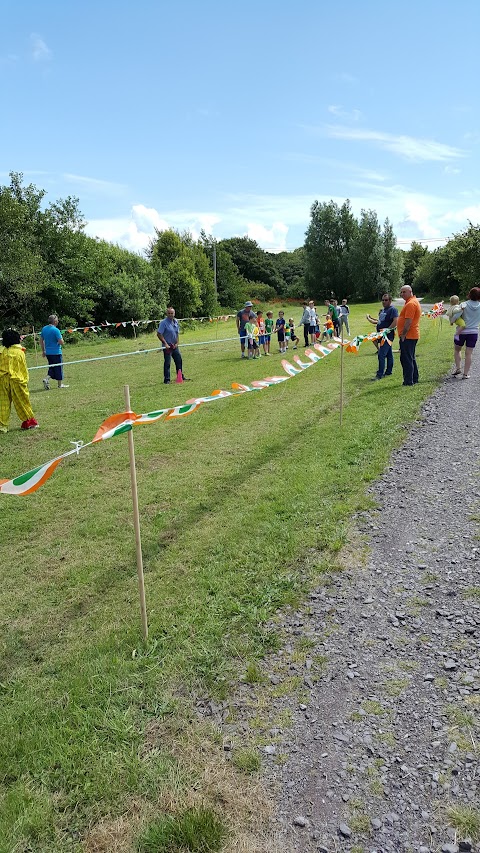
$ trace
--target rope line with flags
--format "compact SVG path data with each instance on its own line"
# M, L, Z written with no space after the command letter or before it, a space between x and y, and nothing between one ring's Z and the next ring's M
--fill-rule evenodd
M185 417L198 410L202 405L224 399L262 390L293 378L320 361L342 345L342 340L335 338L325 345L315 343L313 347L305 349L303 361L297 354L293 356L294 366L284 358L281 363L285 373L266 377L260 380L253 380L249 385L233 382L231 391L215 390L209 396L193 398L180 405L164 408L141 414L130 411L114 414L104 420L90 442L84 443L77 441L73 442L74 448L45 463L11 479L0 479L0 494L26 496L38 490L52 475L61 462L68 457L79 454L92 445L127 432L138 426L165 420L170 421Z

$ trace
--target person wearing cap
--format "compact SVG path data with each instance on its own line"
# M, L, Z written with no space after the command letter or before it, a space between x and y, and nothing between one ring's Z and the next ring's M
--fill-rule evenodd
M237 330L239 334L241 347L242 358L246 358L245 349L246 334L245 327L246 323L257 319L256 315L253 311L253 303L250 301L246 301L243 308L238 311L236 317Z

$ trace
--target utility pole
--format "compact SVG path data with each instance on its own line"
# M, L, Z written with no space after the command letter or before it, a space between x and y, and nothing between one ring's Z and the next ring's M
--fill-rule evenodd
M214 279L215 297L217 301L217 272L216 249L216 242L214 238L213 243L213 267Z

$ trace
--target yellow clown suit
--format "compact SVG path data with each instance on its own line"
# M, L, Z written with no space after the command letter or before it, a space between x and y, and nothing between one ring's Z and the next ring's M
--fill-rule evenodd
M7 432L11 409L13 405L21 422L22 429L34 428L37 424L30 403L28 388L28 374L24 349L20 344L15 343L8 346L0 347L0 433ZM6 343L5 332L3 336L4 343Z

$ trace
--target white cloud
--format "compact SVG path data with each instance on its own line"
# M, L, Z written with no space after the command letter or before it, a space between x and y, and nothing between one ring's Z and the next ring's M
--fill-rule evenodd
M180 231L189 230L196 239L202 228L220 239L237 235L247 235L258 242L263 248L273 251L281 251L290 248L301 245L308 226L312 201L327 202L333 197L313 189L312 193L293 195L262 195L236 194L225 197L220 210L203 212L183 210L160 211L142 204L134 204L128 216L113 219L93 220L87 225L87 233L125 246L133 251L143 251L156 231L174 228ZM419 192L400 184L378 183L374 176L371 181L349 181L349 196L354 214L359 217L362 209L375 209L381 223L388 217L403 248L413 240L431 242L432 247L440 245L454 233L466 228L469 221L480 222L480 207L477 203L478 195L472 196L471 201L458 194L458 205L452 204L452 197ZM332 199L340 206L346 196L337 194Z
M357 77L347 72L341 72L334 75L334 79L338 80L344 83L351 85L356 85L360 82Z
M326 133L328 137L352 141L360 141L371 142L408 160L415 161L445 161L465 156L465 152L458 148L431 140L416 138L405 135L398 135L372 130L335 125L326 127Z
M465 225L470 221L476 224L480 223L480 204L476 205L470 206L457 210L446 212L442 218L442 221L449 225L458 224Z
M247 236L256 241L265 249L278 252L286 250L286 239L288 231L288 226L282 222L274 222L270 229L258 223L249 223L247 227Z
M36 33L32 33L30 36L30 41L32 53L32 57L35 62L49 61L52 57L52 53L41 36Z
M443 235L441 231L432 221L431 211L428 206L417 198L413 197L405 199L404 210L405 208L405 217L399 225L404 232L413 225L417 235L426 238L439 238Z
M331 105L327 107L329 112L334 115L338 118L346 119L350 119L354 121L359 121L362 116L361 110L355 109L350 111L346 110L341 106L335 105Z
M142 252L148 247L150 240L154 235L155 229L166 230L171 227L167 221L161 218L156 210L142 205L133 205L130 217L124 217L90 220L86 227L86 233L94 237L114 243L118 243L133 251Z
M291 152L283 155L283 159L289 162L297 162L314 165L324 166L328 168L330 172L334 170L351 173L349 180L353 178L359 178L371 181L385 182L389 176L374 170L360 166L356 163L350 162L344 159L329 158L319 155L300 152ZM340 180L346 180L339 177Z
M160 215L156 209L147 207L141 204L133 205L132 212L132 217L138 229L152 236L156 227L159 231L166 230L170 227L166 220L162 219Z
M8 54L0 57L0 66L12 66L17 63L19 59L18 55L14 54Z
M147 248L151 239L155 234L155 229L161 231L173 228L180 231L187 230L191 233L194 239L198 239L201 230L211 233L215 225L220 221L220 217L214 213L201 213L185 211L177 211L167 212L162 214L154 208L139 204L132 206L130 217L125 217L89 220L85 231L90 235L111 242L120 244L133 251L142 251Z
M85 176L68 173L63 173L62 178L67 182L79 185L82 191L91 191L98 195L98 193L117 194L125 191L126 185Z
M86 227L86 233L93 237L99 238L108 242L117 243L132 251L141 252L146 249L149 243L150 235L139 228L134 219L126 218L119 218L90 220Z
M449 166L445 166L443 170L444 174L451 175L457 175L461 173L461 170L457 168Z

